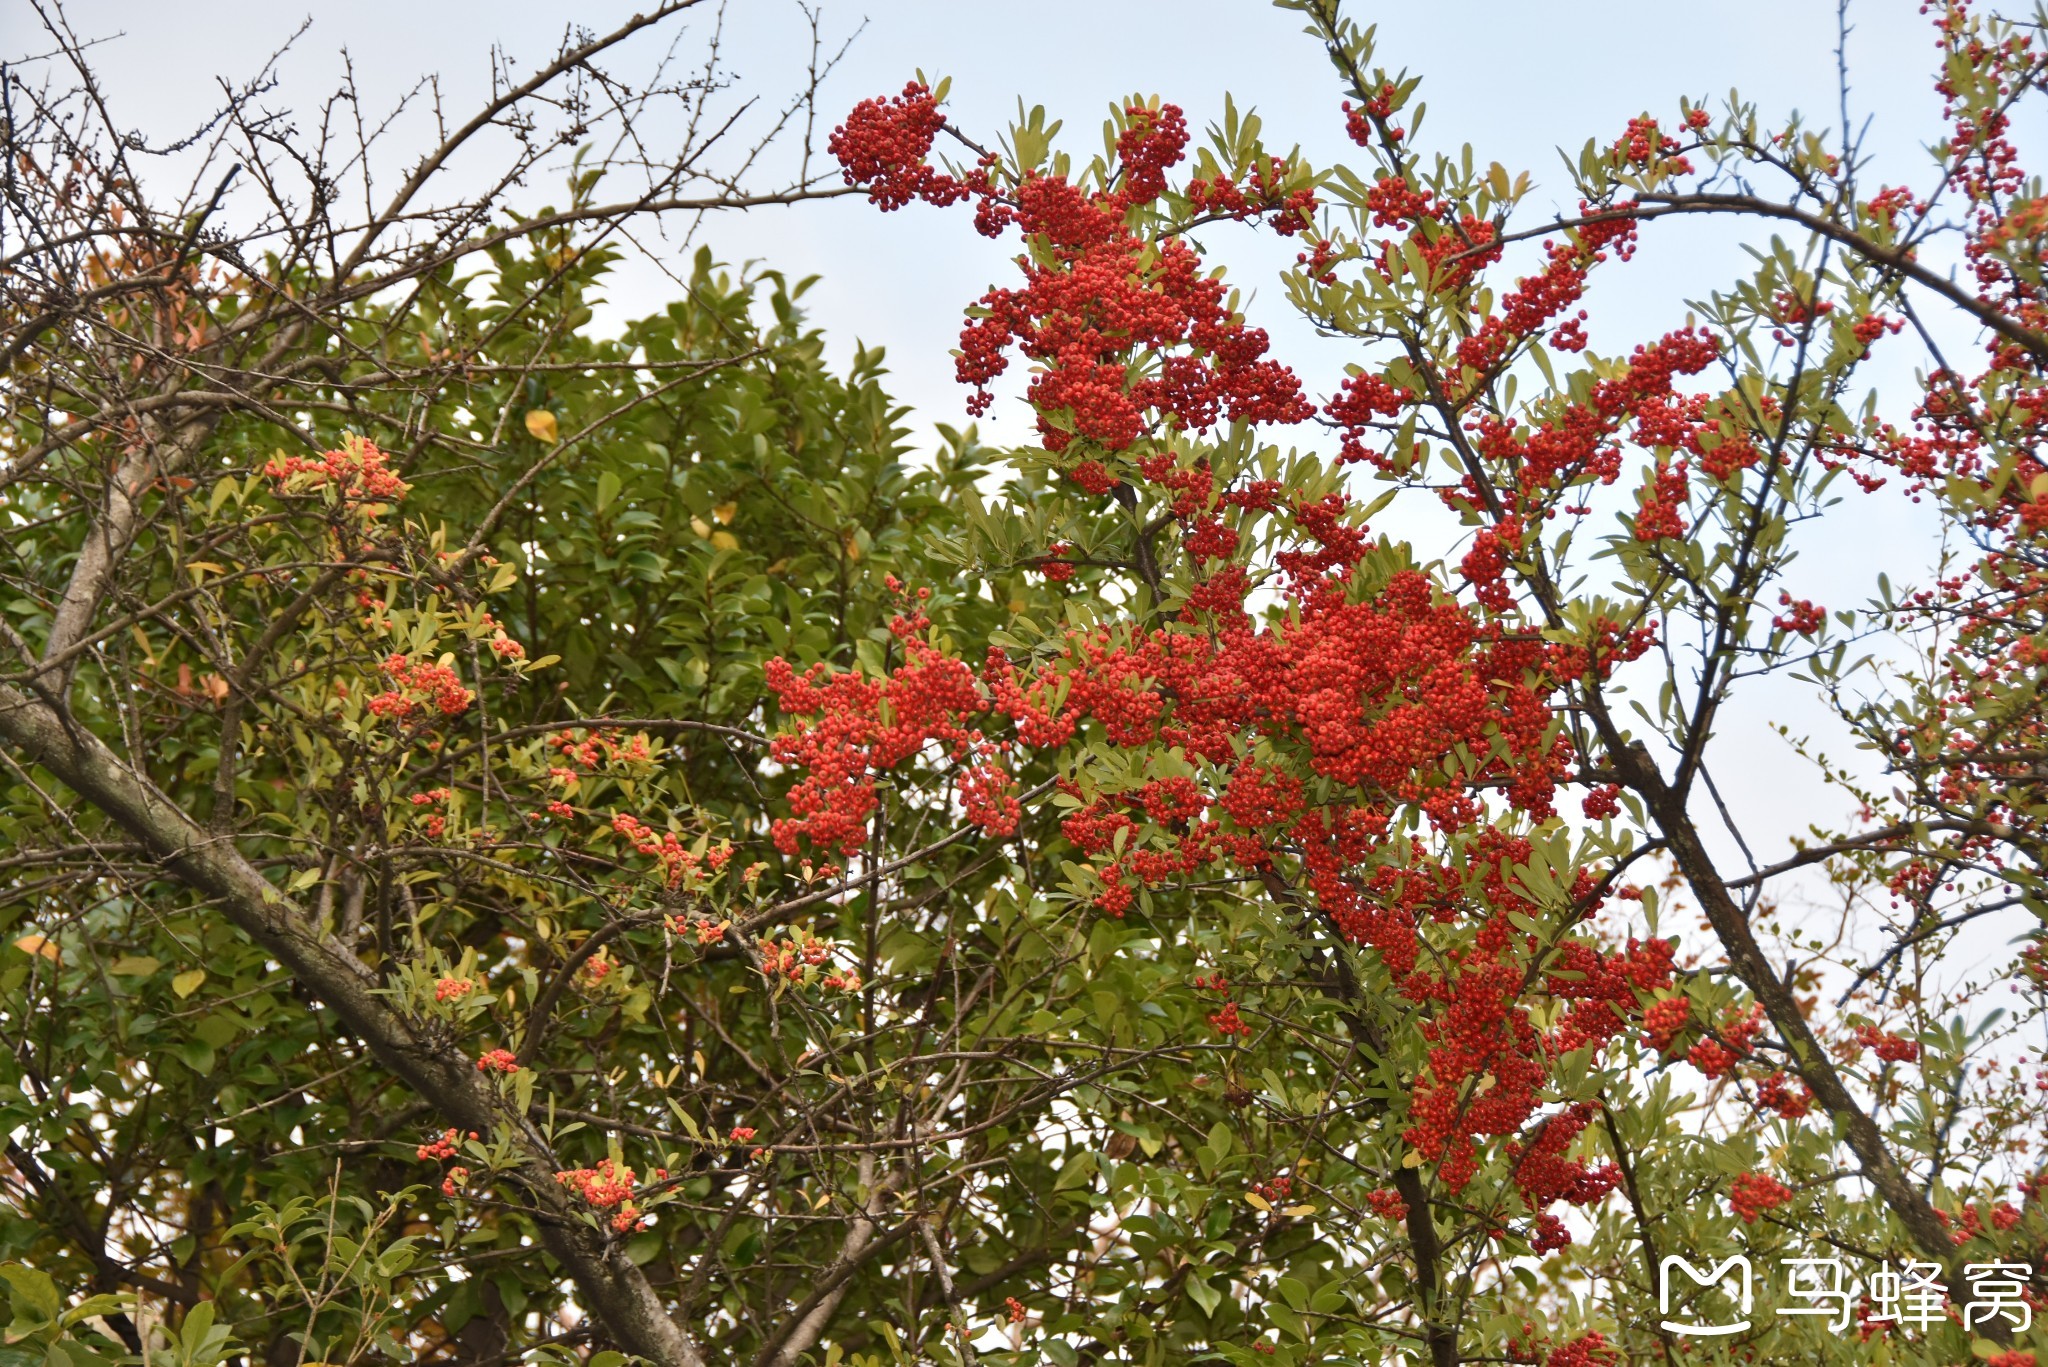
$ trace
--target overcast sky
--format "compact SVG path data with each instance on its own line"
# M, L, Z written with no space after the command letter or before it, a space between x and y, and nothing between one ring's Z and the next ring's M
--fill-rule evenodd
M1811 123L1839 127L1833 0L1712 0L1603 9L1548 0L1412 0L1400 5L1359 3L1353 13L1379 26L1381 62L1425 76L1422 145L1531 171L1539 188L1530 210L1571 206L1556 148L1614 139L1629 117L1645 110L1673 118L1681 94L1718 104L1733 87L1775 119L1799 109ZM823 97L829 120L865 96L898 90L914 70L954 77L951 118L984 138L999 131L1020 97L1067 119L1068 146L1092 151L1107 104L1137 91L1180 102L1197 128L1219 115L1226 90L1264 115L1269 142L1298 143L1320 165L1344 154L1339 86L1295 17L1254 0L1130 4L1115 0L1050 0L1001 6L964 0L820 0L827 42L854 41ZM602 30L635 11L631 0L566 4L511 0L323 0L309 6L271 0L71 0L66 10L80 35L107 40L94 50L119 122L164 137L216 106L220 80L242 81L308 17L312 27L285 59L273 103L310 111L336 83L346 51L373 111L435 72L452 110L487 91L493 43L532 66L551 55L570 20ZM726 259L762 258L793 274L822 276L808 303L840 358L859 340L888 348L895 392L914 407L917 426L964 420L950 357L964 304L1009 275L1014 245L976 237L964 214L917 206L887 217L854 198L719 219L707 238ZM1934 34L1912 0L1860 0L1850 12L1851 121L1868 120L1877 180L1920 179L1940 108L1928 84ZM1638 262L1606 278L1594 297L1593 347L1612 354L1683 322L1685 302L1729 281L1743 262L1726 225L1668 223L1649 227ZM1808 552L1794 589L1834 605L1864 601L1877 569L1925 562L1928 533L1899 500L1872 500ZM800 80L809 31L794 0L735 0L723 49L742 91L774 104ZM1286 316L1272 269L1292 256L1244 238L1210 240L1254 299L1251 311L1315 388L1326 390L1348 358L1341 346L1316 342ZM1738 804L1781 832L1842 817L1840 800L1793 781L1795 761L1766 741L1751 772L1726 775ZM653 312L671 292L658 270L638 265L620 272L610 291L615 310ZM0 1L0 48L17 56L43 47L24 0ZM1802 713L1761 692L1724 723L1743 728ZM999 438L1022 435L1025 418L1013 399L983 428ZM424 127L394 139L390 169L422 148ZM680 51L699 51L709 20L695 16ZM659 42L618 63L628 75L659 53Z

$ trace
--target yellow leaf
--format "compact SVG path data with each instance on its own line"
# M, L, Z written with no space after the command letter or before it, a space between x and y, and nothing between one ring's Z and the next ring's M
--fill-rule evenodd
M1420 1167L1423 1160L1419 1151L1410 1150L1402 1159L1402 1168L1412 1169Z
M1284 1208L1282 1213L1288 1217L1301 1218L1314 1215L1319 1208L1312 1204L1300 1204Z
M31 956L37 955L49 959L52 963L59 962L60 957L57 945L46 937L40 934L32 933L21 937L14 942L15 946Z
M711 543L715 548L726 551L738 551L740 543L735 535L727 531L720 530L712 533L709 539Z
M847 559L856 562L861 558L862 552L858 541L853 533L848 533L843 540L844 548Z
M188 998L204 983L208 975L204 968L195 968L176 975L172 980L172 986L176 995L181 998Z
M693 532L701 538L707 538L711 535L712 529L709 523L698 517L693 517L689 524Z
M713 515L720 524L729 525L734 521L738 510L738 503L734 501L719 505L713 509Z
M1270 1212L1272 1208L1271 1203L1256 1192L1245 1192L1245 1201L1255 1209L1262 1212Z
M531 436L544 443L552 444L559 440L559 429L557 419L552 412L540 409L527 411L524 418L524 425Z

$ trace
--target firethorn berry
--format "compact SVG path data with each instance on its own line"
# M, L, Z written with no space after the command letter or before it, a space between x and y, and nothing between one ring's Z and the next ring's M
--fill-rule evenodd
M1407 1214L1406 1203L1396 1190L1389 1188L1381 1188L1368 1193L1367 1201L1376 1214L1382 1218L1392 1221L1404 1221Z
M1342 103L1341 111L1345 117L1347 133L1353 141L1362 147L1371 147L1373 140L1374 121L1384 122L1393 112L1397 90L1393 83L1387 82L1359 108L1354 110L1349 100ZM1391 135L1398 140L1399 131L1394 129Z
M644 1225L644 1219L634 1200L637 1178L633 1169L616 1163L611 1158L604 1158L595 1167L557 1171L555 1175L557 1182L570 1188L588 1204L599 1210L617 1209L609 1224L616 1232L629 1233Z
M1668 1053L1677 1035L1689 1024L1691 1016L1691 1001L1683 995L1658 1000L1645 1009L1643 1016L1644 1032L1643 1038L1646 1046L1660 1053Z
M435 996L438 1003L459 1000L475 990L476 984L467 978L440 978L436 984Z
M1055 542L1048 546L1034 568L1050 582L1057 583L1069 582L1073 577L1076 567L1072 562L1064 559L1071 548L1065 542Z
M368 439L351 434L343 436L340 448L322 453L318 459L279 455L264 466L263 474L282 489L330 487L336 491L345 507L371 516L381 506L401 501L410 487L388 468L389 456Z
M1734 1213L1746 1224L1752 1224L1765 1212L1785 1204L1793 1199L1794 1193L1791 1188L1771 1177L1757 1173L1743 1173L1736 1176L1730 1184L1729 1199Z
M1825 610L1804 599L1794 599L1787 593L1781 591L1779 602L1781 606L1786 606L1788 611L1772 619L1772 625L1780 630L1800 635L1811 636L1819 632L1825 624L1826 617Z
M1589 820L1601 820L1611 818L1619 814L1621 810L1619 785L1607 784L1594 787L1582 801L1582 812Z
M1918 1061L1921 1048L1917 1043L1880 1030L1876 1027L1866 1025L1855 1028L1854 1037L1860 1047L1873 1051L1881 1061L1889 1063Z
M1304 168L1258 154L1173 187L1188 141L1179 108L1127 106L1098 175L941 178L926 162L943 120L916 86L894 101L867 101L834 144L849 178L885 205L978 197L1024 238L1023 279L981 296L963 333L956 371L981 412L1016 355L1035 367L1024 387L1052 465L1071 487L1147 521L1171 566L1153 618L1062 629L1035 646L958 659L921 611L897 616L883 668L773 663L767 679L783 714L770 755L791 774L790 813L770 827L782 852L866 852L885 783L945 785L969 825L1003 838L1020 829L1012 775L1050 764L1082 894L1105 917L1141 916L1155 889L1244 879L1290 895L1360 953L1408 1008L1427 1053L1411 1084L1400 1137L1452 1196L1500 1159L1525 1210L1489 1219L1496 1238L1522 1228L1540 1254L1571 1242L1557 1207L1603 1201L1621 1176L1581 1142L1596 1109L1560 1096L1563 1081L1628 1041L1690 1062L1769 1114L1796 1121L1814 1104L1804 1084L1755 1060L1760 1011L1733 1011L1714 1029L1674 987L1675 940L1615 937L1590 925L1606 898L1643 899L1582 867L1564 881L1569 910L1537 903L1507 871L1533 865L1538 848L1517 823L1551 823L1572 786L1589 821L1620 817L1622 795L1558 725L1566 691L1601 682L1660 642L1658 620L1595 612L1570 630L1531 631L1520 583L1547 543L1549 519L1591 514L1595 489L1640 480L1625 534L1660 559L1730 492L1774 461L1775 399L1735 413L1719 384L1686 381L1734 359L1704 326L1670 331L1509 416L1487 396L1539 346L1570 354L1588 346L1585 300L1594 270L1633 257L1639 222L1633 201L1584 204L1510 289L1482 283L1508 249L1505 214L1417 183L1399 156L1359 191L1374 240L1341 243L1318 234ZM1438 494L1474 531L1448 585L1392 556L1339 485L1237 475L1181 437L1225 423L1302 422L1310 403L1186 238L1185 223L1270 216L1276 232L1309 234L1298 284L1331 283L1341 263L1462 312L1445 356L1359 368L1322 405L1343 462L1412 478L1432 412L1458 411L1461 466ZM1688 172L1682 142L1645 114L1611 146L1609 169L1638 184ZM1352 137L1380 151L1401 142L1391 82L1345 116ZM1886 438L1932 490L1955 440L1918 434ZM1220 974L1194 984L1224 997L1206 1021L1224 1040L1253 1033ZM1565 1367L1617 1361L1604 1339L1589 1335L1551 1353ZM782 980L803 972L796 941L762 946L763 972ZM1828 300L1789 298L1771 303L1773 322L1823 318ZM2048 533L2048 485L2006 518ZM1817 633L1824 610L1787 599L1784 630ZM1067 545L1020 563L1063 582ZM1125 765L1073 765L1070 746L1116 754ZM1400 1220L1406 1203L1389 1191L1374 1210ZM1688 136L1710 127L1703 111L1681 111Z
M457 1165L447 1169L441 1188L445 1196L454 1197L460 1187L465 1186L471 1171L466 1167Z
M1278 592L1292 605L1285 631L1257 628L1246 611L1247 580L1219 572L1174 624L1144 632L1098 628L1070 633L1024 668L993 650L978 676L931 646L921 617L894 624L906 661L882 678L776 664L769 675L788 719L771 752L795 774L791 817L773 827L785 851L807 841L852 852L864 843L880 777L922 753L971 767L990 745L1022 752L1063 745L1085 729L1119 748L1174 747L1208 770L1142 781L1127 793L1061 785L1074 800L1061 831L1094 865L1104 915L1128 915L1141 891L1213 866L1259 871L1284 847L1300 860L1308 891L1341 935L1377 953L1406 997L1424 1005L1430 1067L1417 1084L1407 1137L1457 1190L1476 1168L1475 1140L1518 1134L1536 1118L1552 1057L1613 1042L1638 1018L1638 994L1669 988L1673 943L1654 939L1606 952L1574 940L1557 946L1537 986L1561 1006L1547 1030L1531 1021L1525 944L1510 931L1509 912L1537 913L1498 871L1531 858L1528 843L1485 828L1473 781L1491 784L1509 806L1547 818L1572 767L1546 700L1557 679L1603 675L1649 646L1651 630L1596 621L1583 645L1508 640L1489 614L1443 598L1420 573L1400 570L1363 598L1350 585L1371 544L1341 494L1291 501L1277 485L1219 492L1208 469L1147 455L1130 473L1171 498L1171 515L1198 537L1219 505L1272 518L1283 532ZM1564 1152L1585 1117L1568 1113L1521 1142L1530 1159L1524 1194L1533 1206L1602 1195L1612 1175ZM1393 826L1399 804L1412 804L1441 832L1473 832L1472 870L1433 868ZM1247 755L1251 739L1296 748L1307 775L1344 785L1357 802L1311 803L1304 780ZM1458 920L1474 925L1481 939L1458 959L1425 969L1419 927ZM1250 1031L1234 1003L1215 1011L1209 1024L1227 1037ZM766 946L763 971L787 976L797 965L790 947ZM1448 778L1443 761L1454 752L1474 756L1462 781ZM1642 356L1636 374L1669 377L1668 356ZM1657 392L1652 378L1622 395Z
M1662 133L1656 120L1645 115L1630 119L1625 132L1612 148L1612 154L1630 166L1645 167L1660 161L1671 174L1688 174L1693 169L1687 159L1674 155L1680 147L1678 140Z
M1236 1002L1226 1002L1220 1011L1208 1016L1209 1024L1221 1035L1228 1038L1234 1035L1250 1036L1253 1032L1252 1027L1240 1019Z
M833 675L822 663L799 675L780 657L767 664L767 683L778 698L784 716L799 720L796 729L776 736L771 756L804 774L789 798L795 817L776 820L771 831L779 850L793 854L804 839L849 854L859 851L867 837L866 819L875 806L877 776L917 759L947 757L963 765L957 786L971 821L996 835L1014 832L1019 813L1000 745L990 744L970 721L986 707L971 670L923 639L930 622L920 613L895 617L890 624L906 660L882 679L873 680L851 671Z
M498 1048L487 1051L478 1058L476 1066L479 1071L509 1074L518 1072L520 1068L515 1055L509 1050Z
M1167 103L1157 110L1136 105L1125 108L1126 126L1117 141L1116 152L1123 165L1124 191L1134 201L1147 201L1158 197L1166 191L1166 171L1181 160L1190 138L1182 109Z
M1758 1105L1788 1119L1802 1118L1810 1112L1813 1100L1812 1092L1801 1083L1796 1089L1782 1071L1775 1071L1759 1082L1757 1090Z
M665 922L670 933L678 935L692 934L700 947L721 943L725 938L729 923L712 921L708 918L691 918L671 915Z
M1602 1334L1595 1332L1580 1336L1553 1350L1544 1360L1544 1367L1620 1367L1623 1361L1617 1349L1609 1345Z
M1024 1304L1015 1297L1005 1297L1005 1303L1008 1313L1008 1321L1012 1324L1021 1324L1027 1319L1027 1310Z
M1639 497L1640 505L1634 524L1634 535L1639 542L1682 539L1688 527L1682 512L1688 495L1687 462L1679 461L1657 466Z
M1723 1021L1715 1033L1719 1038L1702 1038L1687 1053L1687 1060L1709 1078L1721 1078L1731 1074L1738 1063L1749 1056L1749 1044L1762 1025L1762 1008L1753 1006L1748 1011L1732 1015Z
M1954 1246L1960 1247L1984 1235L1984 1223L1980 1211L1973 1205L1963 1206L1959 1216L1938 1208L1933 1213L1939 1222L1950 1229L1949 1238Z
M968 409L980 415L992 401L989 384L1006 370L1012 344L1037 367L1029 391L1046 448L1061 452L1078 436L1113 451L1126 449L1154 424L1204 432L1221 420L1266 423L1302 422L1313 414L1292 371L1264 357L1268 338L1229 309L1225 285L1202 269L1198 253L1179 237L1151 241L1124 222L1127 212L1166 193L1166 173L1182 159L1188 139L1184 113L1175 105L1127 108L1111 188L1091 194L1058 175L1027 176L995 214L993 187L984 170L972 185L935 172L924 160L943 121L928 91L914 83L893 101L869 100L856 107L829 142L850 184L864 185L885 210L918 198L945 205L979 191L983 206L978 225L996 231L1015 224L1034 249L1019 261L1027 280L1021 288L990 290L962 332L957 377L977 390ZM1205 183L1201 205L1231 212L1271 209L1282 232L1300 231L1311 219L1315 197L1303 187L1287 188L1285 163L1256 171L1250 196ZM1166 357L1155 373L1134 378L1131 362L1146 354Z
M946 120L928 86L913 80L895 98L863 100L831 135L827 147L842 165L846 184L868 186L870 200L885 212L903 207L914 199L945 206L967 196L967 186L927 165L926 158Z
M417 1157L421 1160L444 1160L452 1157L458 1152L457 1129L448 1128L436 1139L420 1145L417 1150Z
M451 718L465 713L474 700L474 693L463 685L452 667L436 663L413 664L406 654L392 654L384 661L383 668L397 686L369 700L367 707L372 714L389 719L406 719L430 703L442 716Z
M613 815L611 829L642 855L654 858L660 866L666 886L673 889L706 868L715 871L731 858L731 848L727 846L712 850L701 856L684 845L680 837L671 831L657 835L642 821L627 813Z

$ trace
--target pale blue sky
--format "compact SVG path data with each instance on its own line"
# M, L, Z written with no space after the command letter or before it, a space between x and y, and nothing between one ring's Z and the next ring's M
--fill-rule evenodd
M1620 15L1547 1L1433 0L1429 3L1357 4L1354 14L1379 26L1383 62L1425 75L1423 143L1533 172L1539 189L1530 209L1571 200L1554 148L1611 139L1634 113L1672 113L1681 94L1717 100L1734 87L1772 113L1800 109L1816 122L1837 124L1833 0L1724 0L1640 6ZM913 70L954 77L951 117L976 133L998 132L1020 96L1066 118L1072 145L1092 150L1107 103L1136 91L1182 103L1198 128L1220 112L1225 90L1263 114L1271 140L1299 143L1320 163L1344 154L1337 82L1294 16L1255 0L1178 0L1173 4L1046 0L1027 6L935 0L819 0L827 36L859 34L823 102L835 114L866 95L897 90ZM81 35L111 39L96 51L120 120L161 133L214 107L218 78L243 78L308 16L313 27L285 62L278 100L306 112L334 83L346 47L374 112L429 72L440 72L451 111L484 92L492 42L531 63L548 55L569 21L604 29L639 8L629 0L564 5L516 0L349 0L192 0L71 0L67 10ZM811 307L842 354L856 338L888 347L897 389L926 422L961 417L949 356L962 304L1005 275L1012 246L975 237L962 215L917 207L885 217L852 200L717 221L707 235L724 256L765 258L794 274L820 274ZM1916 148L1934 132L1937 107L1926 78L1933 34L1912 0L1858 0L1850 44L1856 117L1876 116L1871 143L1898 170L1917 169ZM1596 316L1595 348L1662 331L1682 317L1682 299L1723 281L1741 263L1723 227L1664 224L1648 234L1642 258ZM743 91L772 103L786 93L806 54L806 32L795 0L735 0L727 17L726 54ZM1211 243L1242 262L1236 282L1273 297L1255 313L1284 343L1293 339L1270 279L1285 254L1225 234ZM662 280L629 270L611 292L620 307L634 312L660 303ZM0 7L0 51L38 47L25 3ZM1340 373L1339 350L1304 347L1312 382ZM387 174L424 142L424 128L393 138ZM1022 431L1015 406L997 411L997 431ZM694 37L708 31L708 14L687 16Z

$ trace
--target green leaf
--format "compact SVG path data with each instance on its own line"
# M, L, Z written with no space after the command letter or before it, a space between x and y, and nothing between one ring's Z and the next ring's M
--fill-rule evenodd
M178 1042L172 1046L172 1053L196 1073L204 1077L211 1073L216 1063L216 1050L200 1039L186 1039Z
M1097 1160L1094 1153L1084 1151L1072 1155L1062 1167L1054 1186L1055 1191L1065 1191L1089 1182L1097 1173Z
M46 1273L15 1263L0 1264L0 1276L9 1284L14 1317L6 1333L6 1341L12 1343L34 1335L54 1339L61 1318L62 1302L53 1280Z
M96 1316L119 1310L129 1303L131 1297L115 1294L100 1294L87 1297L63 1313L60 1322L67 1328Z
M188 1351L203 1343L213 1326L215 1315L214 1303L209 1300L202 1300L187 1312L180 1333L180 1341Z

